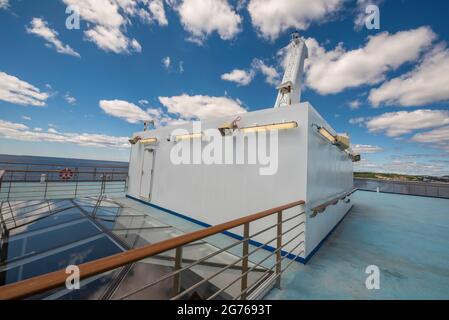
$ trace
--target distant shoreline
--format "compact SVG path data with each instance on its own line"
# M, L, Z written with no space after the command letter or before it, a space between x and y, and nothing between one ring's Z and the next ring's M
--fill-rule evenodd
M129 165L129 162L109 160L82 159L76 158L51 157L36 156L24 155L18 155L0 154L0 163L6 163L10 162L11 163L20 162L34 164L44 164L65 163L84 164L82 163L93 164L111 164Z

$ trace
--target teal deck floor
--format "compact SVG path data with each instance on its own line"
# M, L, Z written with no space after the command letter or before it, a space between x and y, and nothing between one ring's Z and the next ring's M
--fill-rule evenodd
M357 191L353 197L354 207L306 266L295 263L282 277L282 290L273 289L266 298L271 299L293 299L298 300L321 299L449 299L449 200ZM368 265L377 265L380 271L380 290L368 290L364 284L368 276L365 272Z

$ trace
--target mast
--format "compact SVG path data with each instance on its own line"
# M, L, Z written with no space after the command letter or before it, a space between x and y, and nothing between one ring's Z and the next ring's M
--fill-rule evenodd
M304 41L300 36L298 32L292 34L291 41L287 48L287 64L282 83L277 89L279 90L278 96L276 101L275 108L289 106L300 103L302 81L303 81L304 62L308 57L308 50Z

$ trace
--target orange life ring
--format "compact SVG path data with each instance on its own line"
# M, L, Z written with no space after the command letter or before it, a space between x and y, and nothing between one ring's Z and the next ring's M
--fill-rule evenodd
M59 172L59 176L61 180L67 181L72 179L74 175L74 173L71 169L67 168L65 168Z

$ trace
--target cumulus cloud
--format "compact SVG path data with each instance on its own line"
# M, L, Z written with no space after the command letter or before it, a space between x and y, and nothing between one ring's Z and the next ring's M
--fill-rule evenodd
M227 0L172 0L170 2L172 6L179 15L182 24L185 30L191 34L189 40L201 44L212 33L217 32L221 39L226 40L233 39L241 30L241 23L242 19L228 2Z
M266 65L262 60L258 59L254 59L253 62L253 70L261 72L265 77L265 81L269 84L275 86L280 84L280 75L276 69L274 67Z
M160 26L164 26L168 24L165 15L164 6L162 0L62 0L66 5L78 8L81 18L88 22L88 30L84 31L86 39L96 44L102 50L115 53L121 53L142 52L141 44L135 39L129 38L126 34L126 26L131 24L131 17L140 17L141 20L147 23L152 23L156 20Z
M223 80L237 83L240 86L245 86L251 83L257 73L260 72L265 78L266 83L275 86L279 84L280 80L280 75L276 68L268 65L263 61L259 59L254 59L251 65L250 70L235 69L229 73L226 73L221 76L222 81Z
M361 104L362 103L358 100L353 100L348 103L350 109L353 110L358 110L360 108Z
M425 56L421 64L412 71L406 74L388 81L378 88L370 91L369 99L373 106L377 107L382 104L406 106L421 106L432 103L441 102L449 100L449 49L439 44L437 47Z
M5 9L9 8L9 0L0 0L0 9Z
M177 115L186 120L214 118L215 117L228 116L247 112L241 105L241 102L227 97L215 97L199 95L191 96L184 94L183 95L171 97L159 97L159 101L166 107L169 113Z
M361 154L371 154L383 152L383 148L379 147L380 146L366 145L360 144L356 144L351 146L352 150Z
M422 162L406 160L402 157L402 159L397 159L390 161L380 162L376 162L366 159L362 159L362 161L354 164L354 170L357 172L365 172L390 173L414 175L421 175L440 176L449 174L449 167L447 163L434 161Z
M248 10L250 14L252 23L262 37L271 40L277 39L281 33L291 28L299 30L305 30L314 22L321 22L336 12L342 7L344 0L254 0L250 0L248 6Z
M3 72L0 72L0 100L2 100L13 104L35 106L45 106L46 102L45 101L49 98L49 94L42 92L34 86L28 83L13 76L7 74Z
M163 57L162 62L163 66L167 69L169 69L171 65L171 58L168 56L164 58Z
M166 26L168 25L168 21L166 17L163 1L164 0L141 0L141 2L147 6L148 10L141 8L138 10L138 14L142 19L143 20L149 23L157 22L160 26Z
M58 33L53 29L49 28L48 23L44 20L40 18L33 18L30 24L31 25L27 27L27 31L29 34L33 34L46 40L47 41L46 46L50 47L54 47L58 53L70 55L79 58L80 54L73 49L68 45L63 44L58 38Z
M381 115L377 117L372 118L365 123L371 133L384 133L390 137L398 137L402 135L409 134L416 130L420 130L434 128L449 124L449 110L436 110L422 109L411 112L404 111L387 113Z
M327 51L314 39L310 38L306 40L309 51L309 58L306 62L306 85L321 94L333 94L341 92L348 88L353 88L365 85L373 85L385 80L388 72L396 69L405 63L418 60L422 52L430 47L436 36L430 28L426 27L391 34L385 32L369 37L364 47L348 51L340 43L335 49Z
M360 127L364 127L363 126L368 119L369 121L369 118L362 117L358 117L356 118L351 118L349 121L350 124L355 125L359 125Z
M151 120L151 116L146 112L139 107L132 103L126 101L120 100L101 100L99 103L100 108L106 113L112 116L126 120L127 122L135 124L147 120Z
M77 102L76 98L70 95L71 94L67 92L64 96L65 101L71 105L75 105Z
M251 83L252 79L253 81L254 73L251 71L247 71L239 69L235 69L229 73L226 73L221 76L222 81L223 80L237 83L240 86L245 86Z
M411 140L415 142L422 143L432 144L435 148L444 150L449 152L449 125L441 128L435 129L431 131L419 133L413 136Z
M23 124L10 122L2 120L0 120L0 137L7 139L24 141L43 142L48 142L67 143L90 147L116 148L123 149L129 147L128 138L126 137L119 137L100 134L78 133L60 133L53 129L47 132L43 132L40 128L32 129Z

